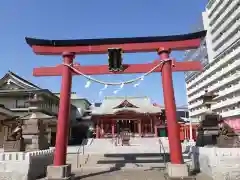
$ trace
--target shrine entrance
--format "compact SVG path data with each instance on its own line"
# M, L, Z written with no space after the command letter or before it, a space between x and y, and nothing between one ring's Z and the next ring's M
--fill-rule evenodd
M136 124L134 120L129 120L126 119L122 120L117 120L116 127L117 125L117 134L121 134L119 133L124 130L125 132L125 130L131 133L136 133L136 129L134 128L134 124Z
M63 55L63 63L54 67L45 67L35 68L33 72L33 76L62 76L59 111L58 116L56 142L54 158L54 164L53 168L64 167L66 166L66 157L69 131L70 107L70 98L73 75L80 75L92 80L89 75L117 74L138 73L145 73L144 77L153 72L157 72L162 74L162 82L164 101L166 112L167 123L170 153L170 159L172 164L183 164L182 149L180 139L180 129L177 121L175 100L174 93L172 73L182 71L198 71L202 70L202 66L200 62L190 60L185 62L176 62L176 60L170 57L171 50L184 50L195 49L199 47L202 39L206 36L206 31L197 32L189 34L165 36L145 37L123 38L92 39L76 40L48 40L42 39L26 38L26 41L31 47L36 54L43 55ZM151 63L139 64L122 64L122 59L121 52L127 53L144 52L157 52L159 58ZM73 63L76 54L104 54L107 53L109 57L109 65L85 66ZM122 85L131 83L143 79L140 76L139 78L127 81L123 83L105 83L105 85ZM99 80L94 80L96 82L104 84Z
M150 120L146 122L144 122L141 120L136 119L134 120L129 120L125 119L123 120L117 120L116 123L116 133L119 134L123 131L128 131L131 135L133 137L155 137L153 136L157 137L157 132L154 132L154 129L153 122Z

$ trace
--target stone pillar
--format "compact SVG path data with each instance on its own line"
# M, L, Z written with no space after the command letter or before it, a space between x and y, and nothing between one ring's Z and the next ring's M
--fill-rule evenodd
M35 113L33 112L29 120L26 120L23 127L23 136L26 147L25 146L26 151L32 151L41 150L49 148L49 145L48 140L46 137L47 132L46 131L44 127L43 120L39 117L40 115L39 113Z

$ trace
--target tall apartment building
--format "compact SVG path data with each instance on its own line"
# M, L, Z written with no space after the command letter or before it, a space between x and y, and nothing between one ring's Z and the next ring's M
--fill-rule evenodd
M240 0L210 0L206 7L206 11L202 13L203 24L204 28L207 32L206 38L202 42L201 46L195 50L187 51L185 55L185 60L200 60L204 66L204 70L201 72L189 72L185 73L188 105L190 111L189 116L193 118L200 118L202 114L206 111L205 107L202 104L202 100L198 98L203 95L205 90L215 93L219 95L216 99L217 103L212 106L213 111L220 113L224 119L232 118L230 119L240 118Z

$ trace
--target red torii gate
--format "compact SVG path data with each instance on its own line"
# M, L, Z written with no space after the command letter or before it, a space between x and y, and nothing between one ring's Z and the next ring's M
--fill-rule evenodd
M206 35L206 31L197 32L189 34L170 36L144 37L132 38L119 38L97 39L71 40L47 40L30 38L26 38L26 42L30 45L34 53L41 55L63 55L63 63L71 66L87 75L113 74L140 73L145 73L155 66L162 60L169 59L170 50L183 50L194 49L199 47L202 38ZM176 164L182 164L183 162L179 131L176 115L176 109L173 84L172 81L172 72L183 71L197 71L202 70L201 63L196 61L180 62L175 62L174 60L169 60L164 62L161 66L157 68L154 72L162 72L162 81L164 100L169 134L168 135L169 138L170 154L171 163ZM65 65L61 64L54 67L46 67L34 68L33 73L34 76L62 76L59 111L57 127L56 145L54 159L54 166L61 166L66 164L66 154L68 138L70 107L70 99L72 80L72 75L78 75L72 69ZM131 53L136 52L147 52L158 51L160 59L147 64L123 64L124 68L123 72L109 72L108 65L88 66L82 66L78 64L72 64L76 54L100 54L107 53L108 49L113 47L122 48L123 52Z

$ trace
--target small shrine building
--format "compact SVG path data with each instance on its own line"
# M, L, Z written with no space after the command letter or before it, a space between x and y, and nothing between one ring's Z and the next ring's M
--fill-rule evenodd
M124 129L129 131L133 136L137 136L141 137L146 136L157 136L157 129L161 124L160 118L162 110L161 108L153 105L148 97L105 97L100 107L94 107L92 111L92 120L95 125L96 138L115 137L120 131Z
M129 131L132 137L152 137L167 136L167 125L164 113L164 107L151 102L150 98L145 96L141 97L105 97L102 103L97 107L93 107L91 115L92 115L91 121L94 123L93 128L97 138L110 138L115 137L123 130ZM180 128L180 134L181 140L189 139L191 134L195 140L196 126L193 126L192 133L189 132L190 128L188 122L184 122L181 118L189 118L186 116L182 115L182 110L178 112L177 111L177 115ZM188 113L186 109L187 115Z

